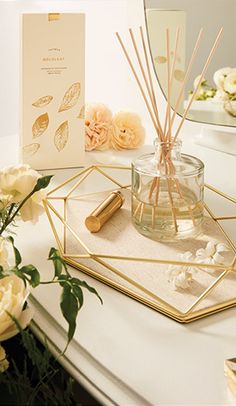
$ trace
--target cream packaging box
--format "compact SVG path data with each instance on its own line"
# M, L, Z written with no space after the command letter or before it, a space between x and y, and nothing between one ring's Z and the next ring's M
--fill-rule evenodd
M76 167L83 165L84 159L84 80L85 46L85 15L77 13L47 13L43 14L22 14L21 19L21 109L20 138L22 161L29 164L36 169L46 169Z

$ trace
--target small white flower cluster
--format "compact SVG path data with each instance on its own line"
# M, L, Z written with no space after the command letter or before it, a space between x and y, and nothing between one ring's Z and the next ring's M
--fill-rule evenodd
M217 70L214 75L213 79L216 85L217 89L216 93L214 97L215 100L224 101L232 100L236 100L236 68L224 67L224 68Z
M204 78L203 77L200 84L199 82L201 75L198 75L195 79L193 85L195 91L197 87L198 88L195 95L195 100L202 101L211 99L209 100L211 100L215 97L216 91L217 90L209 85L208 86L207 80ZM190 93L190 98L193 93L193 90L192 90L188 93Z
M222 265L222 266L226 264L226 260L222 254L222 253L230 250L226 244L222 243L215 244L211 241L207 243L206 248L202 248L196 251L195 256L189 251L178 255L178 260L184 262L195 262L197 266L187 265L169 265L167 272L169 282L171 282L176 289L185 289L189 288L191 283L193 280L193 274L197 272L201 267L197 265L202 263L207 264L213 264Z
M199 83L200 77L202 75L198 75L195 79L193 85L194 89L198 88L198 89L195 95L195 100L210 100L218 102L224 102L224 103L236 100L236 68L225 67L218 70L214 73L213 79L216 87L212 87L208 84L206 79L202 77L201 83ZM194 92L190 91L190 95Z

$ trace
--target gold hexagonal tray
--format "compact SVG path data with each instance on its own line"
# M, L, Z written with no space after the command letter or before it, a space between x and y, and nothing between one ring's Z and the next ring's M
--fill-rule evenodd
M132 225L130 211L130 167L98 165L86 168L65 182L49 192L44 202L47 215L61 254L67 263L106 284L179 322L187 323L236 305L236 251L235 242L236 234L233 229L232 223L236 220L236 199L228 196L209 185L205 185L205 192L206 196L204 226L202 235L195 239L184 240L176 243L162 243L151 240L139 234ZM204 247L209 240L227 243L229 249L227 260L227 265L211 264L203 263L198 271L190 288L186 290L175 290L168 280L166 272L170 264L182 266L196 266L196 262L186 262L178 260L178 253L192 251ZM125 204L103 227L97 234L89 233L84 224L84 220L113 189L121 189L125 197ZM228 212L227 216L220 214L223 210Z

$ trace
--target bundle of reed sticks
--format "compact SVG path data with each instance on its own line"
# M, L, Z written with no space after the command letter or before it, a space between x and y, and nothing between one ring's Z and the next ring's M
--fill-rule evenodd
M135 68L135 63L129 54L118 32L116 32L116 35L140 90L155 130L157 138L162 145L161 162L164 166L167 177L167 185L170 204L172 211L172 218L176 233L178 229L172 195L173 184L182 199L183 198L180 186L178 180L174 178L175 170L171 157L171 149L179 135L193 101L206 73L210 63L217 48L222 34L223 28L221 28L210 51L202 70L197 85L189 99L177 129L173 131L176 114L179 108L187 81L191 72L193 64L197 54L203 34L203 29L200 30L184 75L181 87L174 106L171 105L172 88L179 44L180 30L178 27L176 31L173 59L171 63L170 54L170 31L168 27L166 31L167 74L167 98L166 113L163 121L160 119L157 99L154 89L148 54L144 33L142 27L139 27L139 46L131 27L129 30L131 40L139 69ZM155 205L158 206L158 202L160 183L160 177L157 176L153 181L150 188L149 199L153 197L155 191ZM137 207L142 215L144 207L144 203ZM191 208L189 206L189 212L194 224L194 219ZM155 221L155 212L153 215L153 225Z

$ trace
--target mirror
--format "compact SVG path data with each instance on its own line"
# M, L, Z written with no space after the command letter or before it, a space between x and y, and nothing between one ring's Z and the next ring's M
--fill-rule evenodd
M206 0L144 0L144 4L148 39L154 68L157 78L166 97L167 93L167 65L166 32L167 27L170 33L170 63L173 63L176 33L179 26L179 39L171 92L171 104L174 108L183 83L184 77L199 31L203 27L203 37L189 77L184 86L184 91L177 112L182 115L196 83L195 79L201 72L219 30L222 26L224 31L218 48L215 53L204 78L204 82L199 89L186 118L194 121L236 127L236 64L234 39L236 34L235 26L236 0L208 0L206 9ZM233 69L222 71L215 75L215 72L225 67Z

